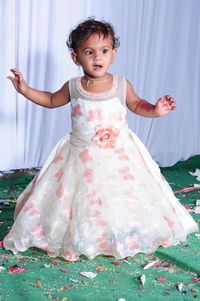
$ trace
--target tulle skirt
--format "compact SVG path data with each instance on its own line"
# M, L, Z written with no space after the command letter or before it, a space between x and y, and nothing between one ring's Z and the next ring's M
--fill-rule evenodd
M47 251L50 256L60 256L71 261L77 260L82 253L91 259L100 254L111 255L119 259L134 255L139 252L152 253L160 246L170 246L185 240L188 234L198 230L197 225L189 214L175 197L169 185L161 174L158 166L153 160L145 147L135 134L130 129L123 143L113 148L101 148L94 144L83 146L72 144L72 138L70 134L61 139L55 147L41 170L18 198L15 211L15 221L9 233L4 240L5 249L12 250L14 254L20 251L24 251L33 246Z

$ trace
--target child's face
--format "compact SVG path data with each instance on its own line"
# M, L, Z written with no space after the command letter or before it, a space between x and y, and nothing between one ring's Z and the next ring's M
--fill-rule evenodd
M113 49L112 43L112 39L110 36L106 37L103 37L103 35L93 34L91 36L82 42L79 48L76 53L72 53L72 58L77 65L81 65L85 74L91 77L95 78L99 78L105 75L106 74L109 67L112 63L116 55L116 49Z

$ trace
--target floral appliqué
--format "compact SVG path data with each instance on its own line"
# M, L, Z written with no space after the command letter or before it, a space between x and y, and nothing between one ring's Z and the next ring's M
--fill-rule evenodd
M80 104L78 104L74 106L72 110L72 116L77 117L78 116L82 116L83 114L82 110L81 112L81 108Z
M85 163L89 161L91 161L94 159L90 156L89 151L89 149L84 149L80 152L79 156L82 162Z
M111 127L107 127L97 126L95 129L95 135L92 140L94 143L103 148L111 148L115 147L116 143L116 140L119 135L120 132L119 129L118 129Z
M39 240L48 235L47 234L44 230L43 231L42 225L38 223L39 224L37 224L32 228L31 232L35 237L38 241Z

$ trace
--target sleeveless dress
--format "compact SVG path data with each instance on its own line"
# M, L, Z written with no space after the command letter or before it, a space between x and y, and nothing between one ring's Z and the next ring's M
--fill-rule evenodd
M91 259L100 254L111 255L119 259L134 255L139 252L152 253L160 246L168 246L177 244L181 241L185 240L188 234L198 230L197 225L186 210L175 197L169 185L161 174L158 166L154 161L145 147L136 135L127 126L127 113L125 104L126 84L125 78L114 76L112 89L106 93L89 93L82 88L80 76L69 81L71 104L72 132L61 139L55 147L41 170L18 198L14 217L15 221L9 233L3 241L5 249L10 250L15 254L19 251L24 251L33 246L47 251L49 256L60 256L71 261L77 260L82 253Z

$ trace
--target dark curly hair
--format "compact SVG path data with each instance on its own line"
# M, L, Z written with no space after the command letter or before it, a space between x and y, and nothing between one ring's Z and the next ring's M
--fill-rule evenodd
M66 43L70 51L72 51L76 52L81 43L82 42L90 36L90 35L95 33L99 35L101 34L105 37L111 36L113 44L113 49L114 49L120 46L119 38L115 36L115 31L113 27L110 23L103 21L98 21L93 18L89 18L85 21L84 21L77 26L74 30L72 30Z

